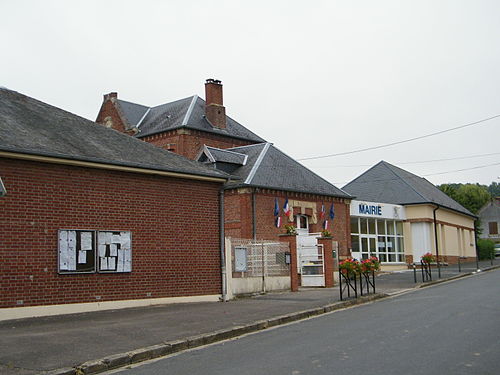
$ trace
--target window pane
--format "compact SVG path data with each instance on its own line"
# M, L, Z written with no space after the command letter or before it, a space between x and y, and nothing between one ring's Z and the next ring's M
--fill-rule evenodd
M377 226L378 234L386 234L385 227L385 220L377 220Z
M390 252L395 252L396 250L395 237L389 237L388 235L387 240L387 251Z
M376 251L376 239L374 238L369 238L370 252L371 255L375 255Z
M387 260L386 254L379 254L379 258L380 262L386 262Z
M368 219L369 233L371 234L375 234L375 219Z
M352 235L351 237L351 241L352 251L354 252L358 252L360 251L359 236L355 235Z
M367 238L361 238L361 251L364 252L368 253L369 249L368 248L368 243Z
M391 221L387 221L387 234L394 234L394 221L390 220Z
M351 233L355 234L359 233L358 222L358 218L351 218Z
M399 235L403 235L403 223L401 221L397 221L396 224L396 234Z
M385 236L379 236L378 239L378 251L381 252L386 252L386 240Z
M360 221L360 229L362 234L367 234L367 219L363 218L361 218Z
M396 262L396 254L389 254L389 256L388 261L391 262Z
M398 237L397 240L398 247L397 250L399 253L404 253L404 241L403 237Z

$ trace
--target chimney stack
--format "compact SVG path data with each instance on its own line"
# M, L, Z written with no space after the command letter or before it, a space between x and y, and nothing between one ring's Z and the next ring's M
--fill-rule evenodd
M208 121L214 126L221 129L226 129L226 119L225 108L223 105L223 96L222 85L221 80L207 79L205 85L206 103L205 110L205 114Z
M105 94L104 97L104 101L113 99L116 100L118 95L117 92L112 92L108 94Z

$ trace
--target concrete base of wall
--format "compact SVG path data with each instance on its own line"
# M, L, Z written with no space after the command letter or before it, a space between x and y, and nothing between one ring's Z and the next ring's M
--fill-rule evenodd
M404 270L408 269L408 267L406 263L401 263L399 264L393 264L395 265L389 264L382 264L381 267L381 271L389 272L394 271Z
M136 307L140 307L163 304L201 302L216 302L220 300L221 295L206 295L202 296L173 297L165 298L158 298L131 300L97 302L89 303L71 304L36 306L13 308L8 308L0 309L0 321L7 320L46 316L69 314L108 310Z
M275 276L273 277L266 277L265 282L265 290L263 290L263 284L262 277L233 278L231 282L233 295L240 295L257 293L273 291L290 290L291 287L290 278L289 276Z

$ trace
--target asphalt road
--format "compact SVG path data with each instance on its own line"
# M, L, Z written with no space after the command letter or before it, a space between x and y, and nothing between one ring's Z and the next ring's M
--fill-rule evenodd
M144 363L130 369L116 370L110 373L126 375L169 374L283 374L292 375L315 374L385 374L467 374L500 374L500 271L497 270L411 292L392 298L328 314L315 318L249 335L236 339Z

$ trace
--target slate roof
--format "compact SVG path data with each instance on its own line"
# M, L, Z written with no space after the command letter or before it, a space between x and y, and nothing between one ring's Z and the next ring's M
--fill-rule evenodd
M186 174L222 178L228 178L227 174L210 168L203 164L164 150L81 117L11 90L0 88L0 151L4 151L61 158L165 171Z
M227 183L225 188L232 188L245 186L249 186L286 191L307 193L352 199L352 197L347 193L336 187L296 161L281 151L270 143L262 143L258 144L232 148L228 150L249 156L246 163L231 173L241 179Z
M469 216L475 217L472 213L444 193L431 183L424 178L415 175L384 161L381 161L358 177L343 187L344 190L353 195L358 199L375 202L405 205L418 204L435 204Z
M119 109L129 126L133 127L138 125L139 131L135 136L139 138L154 134L184 127L239 139L255 142L265 142L265 140L255 134L228 116L226 116L227 124L225 129L220 129L213 126L210 123L205 117L205 101L196 95L190 97L153 107L148 107L133 103L121 100L116 101Z

